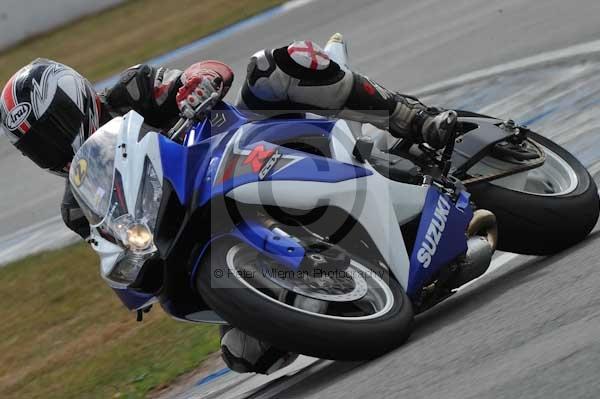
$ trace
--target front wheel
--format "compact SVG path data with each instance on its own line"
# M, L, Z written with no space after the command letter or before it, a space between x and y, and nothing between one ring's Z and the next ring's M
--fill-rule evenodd
M413 319L413 310L410 302L399 283L383 269L366 265L351 259L346 268L328 269L326 264L320 271L292 271L281 268L268 258L248 245L234 239L224 239L214 243L201 261L197 279L197 288L209 306L228 322L254 337L264 340L283 350L323 358L339 360L366 360L380 355L402 344L407 338L411 330Z
M497 217L499 233L498 249L510 252L534 255L548 255L558 252L583 240L596 225L600 211L600 202L596 185L587 170L576 158L563 148L552 141L531 131L528 137L546 152L546 163L539 168L507 178L489 182L478 183L468 186L477 206L492 211Z

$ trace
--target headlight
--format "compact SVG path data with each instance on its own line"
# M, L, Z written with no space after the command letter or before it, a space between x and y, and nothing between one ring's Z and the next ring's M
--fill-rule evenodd
M135 211L122 214L115 212L118 217L108 220L108 227L113 232L114 236L120 240L123 245L133 252L141 253L152 252L156 250L153 240L154 236L153 231L155 227L160 205L162 197L162 187L155 170L150 161L147 158L144 167L144 173L137 197L135 207Z
M143 177L139 190L134 211L129 211L124 214L115 213L119 217L107 219L107 226L113 236L119 240L122 246L127 249L107 276L111 280L120 284L128 285L133 283L137 278L145 263L156 254L157 249L154 243L154 231L162 197L162 186L155 170L150 161L146 158Z
M153 239L153 233L144 220L139 221L132 218L128 213L114 220L111 226L111 230L116 238L118 238L122 245L131 251L137 253L155 252L156 250Z
M153 243L153 235L150 230L146 225L142 224L134 224L129 226L126 233L127 239L127 243L130 249L137 252L143 251L148 249Z

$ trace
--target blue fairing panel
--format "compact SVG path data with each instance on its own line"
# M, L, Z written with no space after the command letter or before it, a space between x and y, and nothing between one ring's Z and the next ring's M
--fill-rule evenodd
M224 102L220 102L212 109L208 116L208 118L196 124L192 130L186 137L185 145L188 146L198 143L211 137L212 136L232 131L237 129L243 125L249 122L248 118L234 107Z
M168 139L160 135L159 141L164 179L168 180L174 188L179 200L183 204L187 204L191 197L194 191L194 184L199 176L203 176L209 164L211 151L214 146L215 142L211 140L206 140L198 144L188 147L183 146Z
M210 123L212 130L212 134L218 134L236 129L248 122L248 118L234 107L224 102L220 102L210 111Z
M155 298L154 295L150 294L141 293L130 289L113 289L119 298L128 309L133 310L137 309L151 301Z
M447 265L466 252L467 248L466 230L473 216L473 212L466 195L461 195L455 204L449 196L442 193L435 187L431 187L427 195L412 255L410 261L410 267L407 294L412 299L417 299L424 284L429 282L441 268Z

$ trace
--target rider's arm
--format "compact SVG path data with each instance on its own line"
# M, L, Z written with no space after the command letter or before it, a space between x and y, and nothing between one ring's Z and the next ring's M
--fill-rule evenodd
M72 194L69 182L67 182L61 205L61 215L66 226L85 239L90 235L90 228L88 222L83 213L73 194Z
M170 128L179 116L183 101L200 99L211 94L206 90L216 85L215 90L219 90L221 95L225 95L233 80L233 72L229 66L217 61L203 61L192 65L183 71L161 67L156 68L148 65L138 65L130 68L122 73L118 82L104 93L105 101L111 111L122 115L132 109L141 114L149 125L159 128Z
M130 68L122 72L118 82L104 93L105 101L112 111L119 114L124 114L133 109L144 117L146 122L151 125L159 128L171 126L173 120L178 117L179 111L175 99L177 92L182 85L181 78L182 71L160 67L156 68L148 65L142 64Z

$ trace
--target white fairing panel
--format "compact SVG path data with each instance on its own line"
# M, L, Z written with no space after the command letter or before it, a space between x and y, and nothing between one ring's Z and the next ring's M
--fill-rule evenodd
M143 124L143 117L132 111L122 117L117 117L98 129L118 133L118 137L114 168L120 172L122 179L125 199L128 209L132 212L135 208L144 172L144 165L146 157L150 160L160 181L164 178L159 148L158 133L152 132L147 133L138 143ZM127 287L108 279L107 277L126 250L103 238L92 225L91 237L99 244L93 247L100 257L101 275L112 288L122 289Z
M115 159L115 167L121 174L125 191L125 197L128 209L133 210L135 207L144 171L144 164L147 156L153 165L157 174L159 181L162 181L163 177L162 167L158 139L158 133L152 132L147 133L138 143L138 139L142 130L144 120L142 116L133 111L131 111L124 116L121 126L119 141L121 149L117 149L117 153Z
M428 187L400 183L388 179L377 172L370 165L358 163L351 155L355 140L346 122L339 120L332 131L332 154L336 160L366 168L374 172L370 176L333 183L306 181L261 181L240 186L229 192L228 196L242 203L261 205L270 205L303 210L313 209L319 201L326 201L329 206L337 207L349 213L364 227L375 243L397 280L405 287L407 286L410 265L409 258L399 225L413 219L422 211Z
M106 279L106 277L110 272L118 260L124 252L123 248L112 243L101 236L92 225L91 232L91 238L98 242L98 245L94 246L93 248L100 258L100 268L101 276ZM120 131L123 124L123 117L116 117L98 129L96 133L100 133L102 131L106 131L115 134L119 134ZM110 286L110 281L107 281Z

